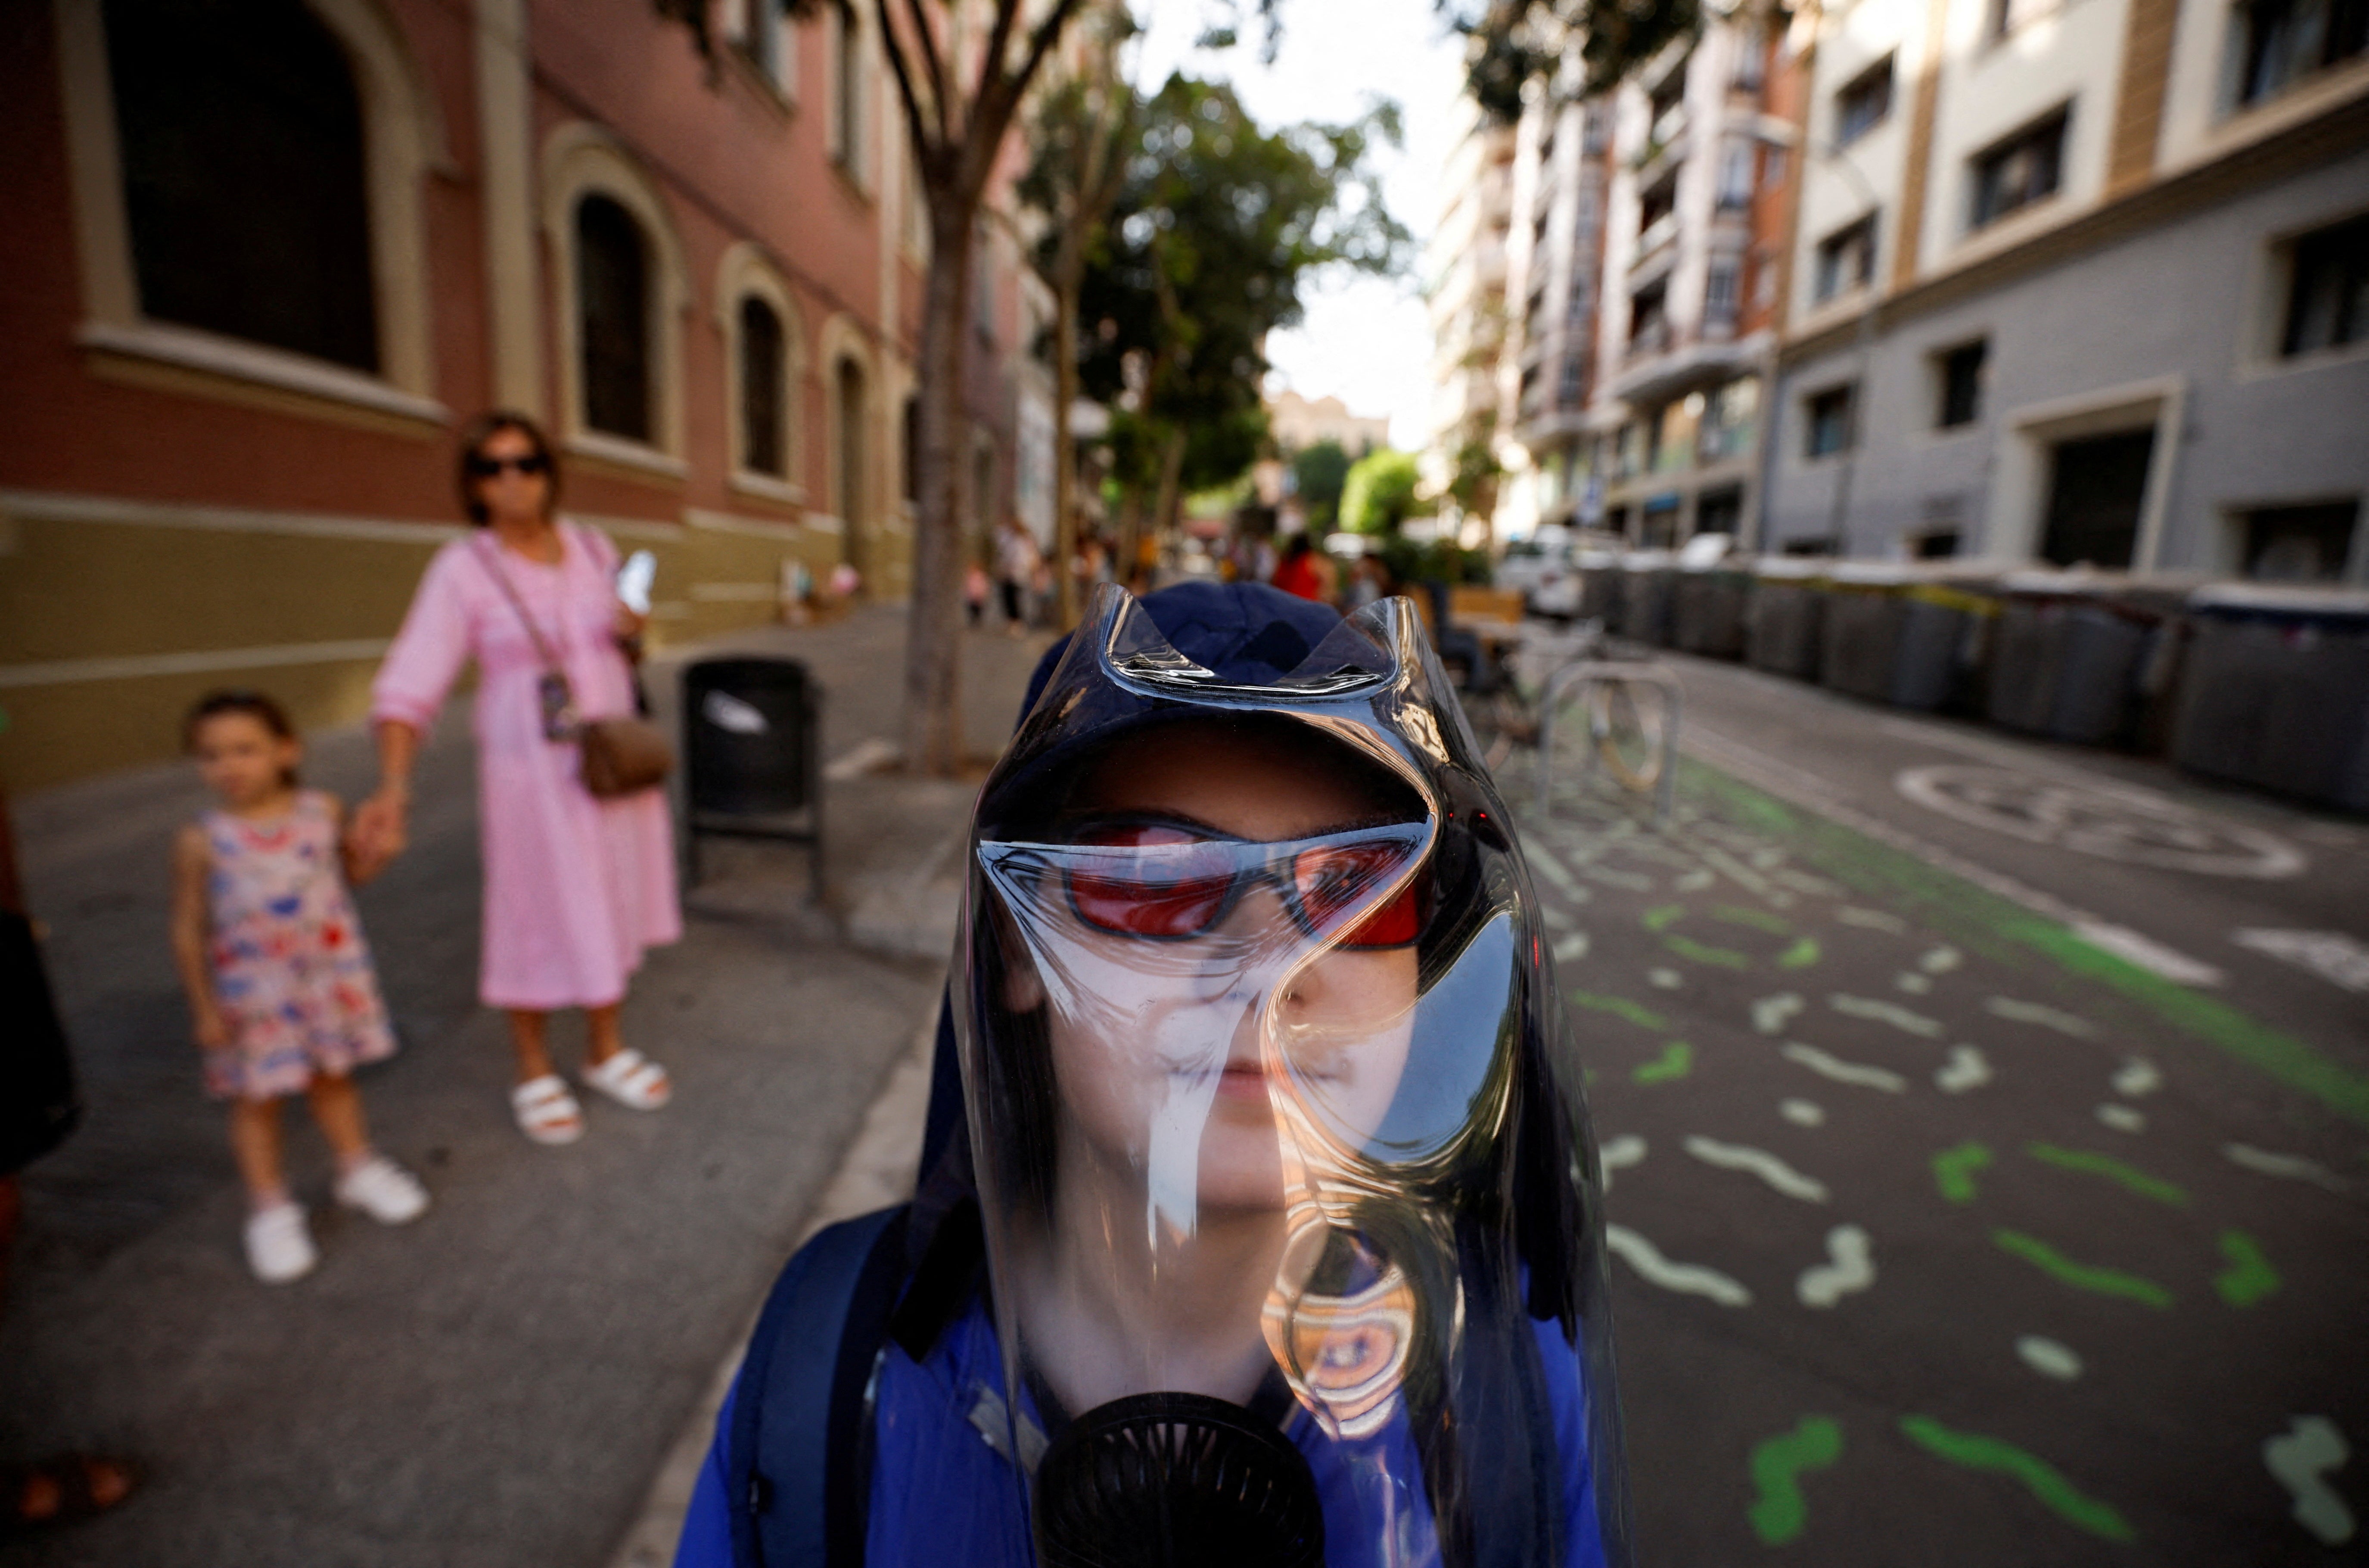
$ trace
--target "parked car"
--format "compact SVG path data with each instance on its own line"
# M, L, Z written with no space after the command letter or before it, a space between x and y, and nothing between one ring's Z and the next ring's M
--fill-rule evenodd
M1494 569L1493 580L1495 587L1521 592L1528 607L1533 595L1544 583L1560 578L1569 570L1569 531L1559 524L1541 525L1531 536L1511 542Z

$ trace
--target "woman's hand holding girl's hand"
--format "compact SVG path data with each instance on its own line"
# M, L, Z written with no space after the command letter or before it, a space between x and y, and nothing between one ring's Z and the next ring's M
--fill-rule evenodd
M346 844L349 879L363 882L377 875L407 846L407 794L383 788L356 807Z
M638 639L647 628L649 618L620 601L615 604L612 621L613 635L622 643L629 643Z

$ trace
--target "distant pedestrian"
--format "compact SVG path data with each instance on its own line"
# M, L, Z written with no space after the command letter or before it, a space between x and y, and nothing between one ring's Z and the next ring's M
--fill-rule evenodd
M998 531L995 541L996 560L1003 611L1011 635L1015 637L1024 635L1027 624L1027 598L1033 589L1040 562L1036 542L1017 517L1007 517Z
M984 567L976 559L967 566L964 582L964 598L968 624L974 630L980 625L990 593L990 580Z
M1310 537L1305 532L1293 535L1284 548L1273 578L1273 586L1300 599L1329 603L1332 598L1333 581L1328 560L1314 550Z
M303 1210L288 1191L282 1160L280 1100L303 1093L337 1157L337 1201L390 1225L415 1219L429 1204L419 1182L372 1146L351 1069L393 1054L395 1045L346 880L353 873L340 844L344 811L336 796L298 787L300 743L282 708L260 692L223 692L201 700L186 722L184 741L220 807L181 830L174 853L173 942L211 1093L231 1103L231 1140L251 1202L245 1237L249 1266L267 1284L292 1281L318 1261Z
M479 418L464 441L460 483L474 533L443 545L430 564L372 688L382 780L377 793L357 809L354 834L360 864L373 871L405 848L412 768L419 740L464 665L474 658L481 673L475 710L485 884L480 998L508 1013L517 1067L511 1110L522 1132L540 1144L571 1143L583 1134L582 1110L548 1055L547 1017L555 1008L583 1007L589 1026L584 1084L634 1109L657 1110L671 1097L668 1074L621 1039L620 1008L645 949L680 937L673 840L665 791L653 787L597 798L581 778L578 740L584 722L635 714L634 675L622 644L640 633L645 621L616 597L617 553L603 533L554 516L558 474L544 434L523 416L498 412Z

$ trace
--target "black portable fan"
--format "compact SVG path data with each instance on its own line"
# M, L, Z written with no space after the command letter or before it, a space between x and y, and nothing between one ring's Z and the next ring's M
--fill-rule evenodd
M1129 1397L1103 1404L1077 1418L1047 1451L1037 1470L1035 1486L1035 1528L1039 1561L1049 1568L1322 1568L1323 1522L1313 1477L1302 1454L1271 1425L1231 1402L1193 1393L1164 1392Z

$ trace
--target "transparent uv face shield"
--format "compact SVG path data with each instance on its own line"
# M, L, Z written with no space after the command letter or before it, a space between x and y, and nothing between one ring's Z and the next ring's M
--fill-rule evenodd
M1595 1169L1569 1031L1541 958L1535 898L1454 701L1401 600L1361 611L1274 686L1231 685L1177 653L1126 593L1106 587L981 797L972 848L959 1007L963 1064L1013 1454L1039 1560L1048 1563L1534 1564L1625 1562L1625 1505L1610 1372Z

